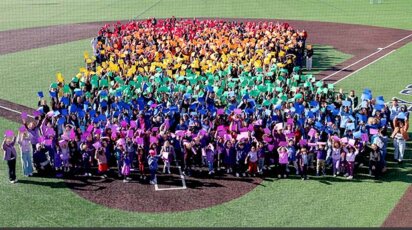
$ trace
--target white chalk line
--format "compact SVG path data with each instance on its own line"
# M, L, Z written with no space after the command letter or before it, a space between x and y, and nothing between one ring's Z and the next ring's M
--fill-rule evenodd
M345 79L356 73L372 64L387 56L396 51L397 50L392 50L392 51L377 59L360 68L346 76L345 77L338 80L333 83L334 84L336 84Z
M186 184L183 173L182 172L181 168L178 164L177 167L179 171L180 177L182 181L182 187L176 187L164 188L160 188L158 187L157 178L155 180L155 185L154 183L155 189L155 191L159 191L176 190L180 190L187 189Z
M412 36L412 34L410 34L388 45L383 48L378 48L378 50L355 62L327 76L320 80L324 80L329 78L355 65L372 56L398 43Z
M18 114L22 114L22 112L9 108L8 107L0 106L0 108L13 112ZM34 116L30 115L26 115L29 117L34 118Z

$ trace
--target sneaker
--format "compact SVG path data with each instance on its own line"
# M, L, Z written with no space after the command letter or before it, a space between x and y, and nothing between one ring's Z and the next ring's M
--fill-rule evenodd
M236 173L236 177L239 177L239 173Z
M343 175L345 176L343 177L348 177L350 175L347 173Z
M281 177L280 173L278 176L279 180Z
M88 173L88 176L92 176L92 174L90 173Z
M306 180L304 179L306 178L301 178L302 181Z
M154 181L150 181L150 184L153 185L155 184Z
M84 176L88 176L88 173L85 173Z
M17 183L18 180L16 178L15 180L11 180L10 183L14 184Z
M228 169L225 171L228 173L230 173L230 170Z
M129 181L126 179L123 180L124 183L128 183Z
M347 178L348 180L352 180L353 178L353 176L348 176Z
M337 177L337 174L334 174L333 177Z
M242 176L245 177L246 177L246 173L243 173Z

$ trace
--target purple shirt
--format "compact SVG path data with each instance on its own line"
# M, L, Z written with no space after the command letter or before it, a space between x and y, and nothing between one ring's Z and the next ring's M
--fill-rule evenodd
M4 151L4 156L3 160L7 161L15 159L17 155L16 150L14 146L16 141L16 138L14 138L13 142L9 145L4 142L2 147Z

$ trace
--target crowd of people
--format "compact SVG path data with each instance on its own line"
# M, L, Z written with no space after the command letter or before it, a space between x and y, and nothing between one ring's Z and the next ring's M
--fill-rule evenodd
M292 27L286 23L221 21L217 20L183 20L174 18L159 20L153 18L145 21L132 21L125 24L105 25L92 41L93 55L84 54L85 65L74 78L67 82L60 73L49 88L50 104L46 101L44 93L39 92L38 108L33 115L34 119L22 113L22 126L16 134L11 130L6 131L2 147L9 167L9 178L12 183L16 182L15 169L17 154L15 143L20 146L24 176L32 176L34 168L40 174L60 177L73 175L111 177L115 176L126 182L130 181L132 173L136 173L145 182L148 175L151 184L155 184L159 164L163 166L163 173L171 173L171 167L181 164L185 176L191 177L195 171L207 171L210 176L219 173L240 177L272 174L282 179L294 173L304 180L308 179L308 174L342 176L353 179L356 167L360 165L369 166L369 173L377 178L386 170L386 157L389 140L393 139L395 160L401 164L404 156L409 114L395 99L386 104L382 96L373 97L370 89L365 89L359 98L353 90L346 94L302 71L311 68L313 49L306 41L308 34Z

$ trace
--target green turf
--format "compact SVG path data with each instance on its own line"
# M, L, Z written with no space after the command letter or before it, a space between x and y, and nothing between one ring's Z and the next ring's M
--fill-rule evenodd
M350 77L339 82L336 88L343 88L346 93L349 89L353 89L358 93L359 97L365 87L372 90L374 98L375 96L382 95L386 101L391 100L392 97L397 97L412 103L412 96L401 95L399 92L405 88L408 85L412 83L408 66L411 59L412 43L409 43L391 54L354 74ZM410 124L412 127L412 123L410 119Z
M340 227L359 226L369 227L379 226L412 181L410 174L411 165L408 159L405 169L391 169L383 181L379 183L366 177L362 174L357 176L359 179L350 182L340 178L326 177L318 180L313 177L308 181L302 181L295 177L286 180L268 179L250 193L240 198L218 206L194 211L156 214L138 213L127 212L103 207L82 199L67 188L62 180L45 178L24 178L21 174L20 161L17 168L19 183L10 185L6 177L6 165L3 160L0 165L0 195L2 203L0 207L0 227L132 227L154 227L213 227L218 226L225 227L272 227L277 226L288 227L313 226L311 227L332 226ZM7 129L15 129L19 125L0 118L0 133Z
M84 67L83 56L83 52L86 50L91 53L90 39L86 39L61 45L56 45L43 48L34 49L27 51L0 56L0 67L2 70L2 78L7 80L2 81L2 90L0 90L0 98L12 101L29 107L33 107L37 106L37 92L41 90L49 98L47 91L51 83L56 80L56 73L60 71L69 82L78 72L80 67Z
M314 47L314 53L312 67L312 71L307 71L304 73L316 74L322 71L324 71L328 69L353 57L353 55L343 53L335 49L331 46L327 46L318 44L314 44L313 49Z
M371 5L368 0L312 0L308 1L296 0L227 0L223 1L217 0L141 0L137 2L132 0L119 1L109 0L90 0L86 1L76 0L29 0L25 1L1 0L0 5L2 12L0 19L0 30L6 30L51 25L110 20L138 18L175 16L180 17L195 17L270 18L308 20L338 22L371 25L407 29L412 29L412 21L409 17L412 13L412 5L409 0L384 0L382 4Z

